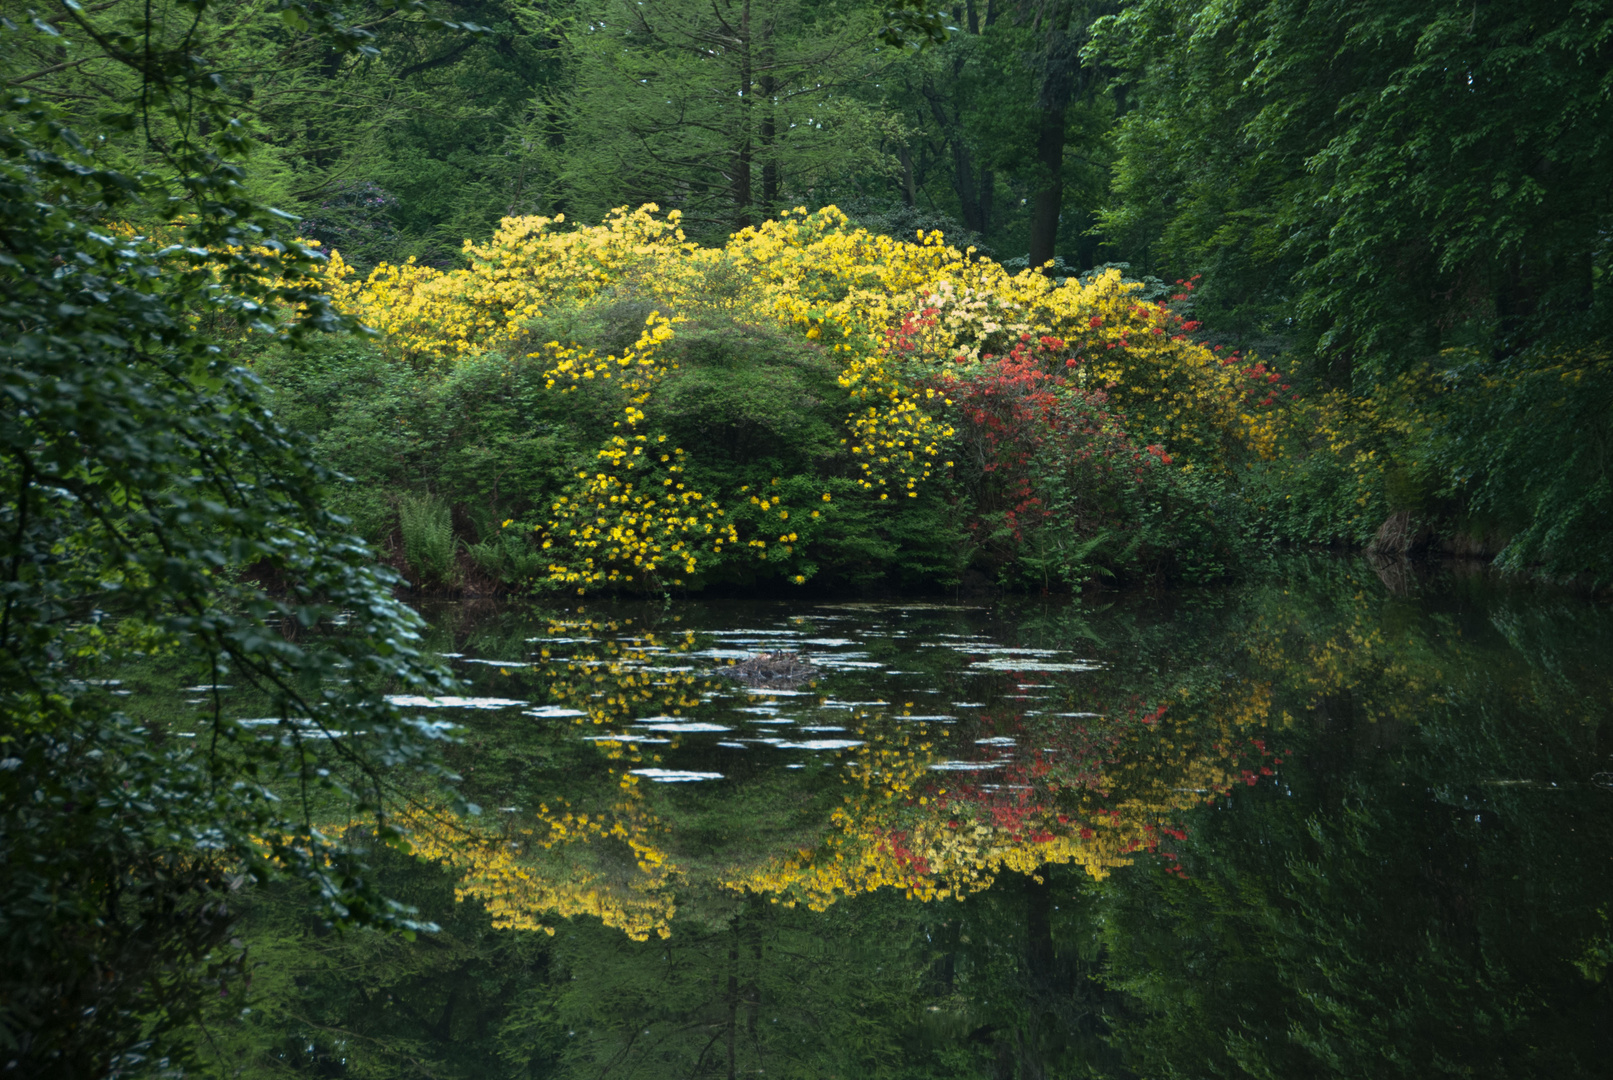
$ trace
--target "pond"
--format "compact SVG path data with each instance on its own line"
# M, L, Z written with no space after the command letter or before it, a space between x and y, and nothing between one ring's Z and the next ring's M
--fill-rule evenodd
M1605 1076L1613 1055L1613 726L1609 722L1613 619L1605 606L1450 568L1375 571L1363 561L1297 558L1277 562L1239 585L1154 596L897 600L820 599L431 605L432 643L469 682L461 698L409 702L464 726L452 758L480 815L424 804L406 815L416 857L380 860L390 888L442 928L416 942L310 933L298 897L269 892L250 901L255 970L250 1012L220 1020L209 1035L245 1075L659 1077ZM796 652L811 669L776 679L734 677L737 664L762 652Z

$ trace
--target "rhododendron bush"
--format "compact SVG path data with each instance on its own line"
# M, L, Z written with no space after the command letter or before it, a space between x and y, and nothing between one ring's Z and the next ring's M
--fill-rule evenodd
M601 226L570 228L560 218L509 218L486 244L466 243L464 269L385 264L363 278L333 255L326 284L336 304L375 329L378 359L427 399L470 378L509 407L515 428L543 429L555 449L552 469L512 502L427 478L467 526L463 544L494 576L567 591L659 589L728 582L953 578L971 569L1039 585L1078 584L1095 574L1192 574L1215 570L1226 553L1226 529L1213 509L1232 469L1275 453L1283 385L1276 373L1200 346L1170 303L1144 302L1117 270L1058 281L1031 270L1015 273L929 233L905 242L853 228L839 210L798 211L734 235L724 247L699 247L653 205L614 212Z

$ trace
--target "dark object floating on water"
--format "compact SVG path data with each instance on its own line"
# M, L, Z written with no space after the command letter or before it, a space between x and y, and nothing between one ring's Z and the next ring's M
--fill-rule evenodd
M762 652L720 670L720 674L734 679L748 686L793 686L817 677L823 670L813 665L799 653L787 651Z

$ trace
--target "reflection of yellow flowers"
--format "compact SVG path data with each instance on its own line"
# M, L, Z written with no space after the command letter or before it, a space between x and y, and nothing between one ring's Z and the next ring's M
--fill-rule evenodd
M1263 736L1273 710L1269 685L1234 682L1205 697L1192 695L1118 731L1111 761L1104 770L1080 783L1060 785L1047 777L1040 781L1031 806L990 814L949 798L929 768L939 754L933 741L915 741L905 728L887 734L864 726L868 744L847 763L844 782L853 789L830 819L832 829L817 847L799 849L763 865L733 870L723 883L729 888L771 895L777 901L822 910L840 898L892 887L919 901L959 899L988 888L1003 871L1031 874L1048 864L1076 864L1100 881L1116 868L1131 865L1137 852L1155 850L1172 817L1225 792L1257 771L1268 756Z
M396 822L407 831L417 856L450 866L461 873L455 899L477 899L485 905L496 928L555 931L545 917L594 916L641 942L653 934L667 938L676 906L667 884L674 869L648 835L655 825L636 796L636 777L624 776L621 787L627 796L604 816L544 807L507 832L494 832L436 808L412 810ZM633 867L590 867L578 858L543 858L547 853L565 855L575 845L613 846L613 842L628 849Z
M1223 793L1259 771L1274 713L1270 688L1262 683L1232 681L1203 692L1179 694L1166 708L1088 733L1101 751L1102 763L1059 773L1038 756L1021 778L1029 792L1019 801L980 801L984 788L968 793L969 780L929 768L942 756L943 738L898 717L860 717L859 746L846 751L843 801L825 816L817 841L784 851L749 853L698 883L668 853L667 836L677 824L656 817L630 768L645 761L639 742L602 739L593 743L605 762L597 797L586 806L556 803L513 815L500 827L471 823L435 806L412 809L398 818L420 856L450 866L459 874L456 895L485 903L498 927L551 931L555 919L589 914L639 940L671 934L678 889L696 884L767 895L778 903L824 909L840 899L887 887L922 901L960 899L989 887L1001 873L1034 874L1046 864L1077 864L1098 880L1159 846L1163 835L1183 835L1169 823L1185 810ZM689 634L668 638L640 628L630 642L608 641L564 659L545 656L556 701L586 713L578 723L623 723L651 711L677 713L698 704L705 685L664 662L696 644ZM551 625L550 637L619 630L617 623L578 621Z

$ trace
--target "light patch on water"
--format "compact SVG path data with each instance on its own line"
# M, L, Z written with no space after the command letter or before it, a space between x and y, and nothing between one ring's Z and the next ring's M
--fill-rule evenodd
M456 659L464 656L464 653L454 652L439 652L437 655L444 658Z
M903 604L865 601L866 602L848 602L817 605L821 608L828 610L866 611L903 613L910 612L935 611L956 612L985 610L982 606L970 605L942 604L918 602Z
M981 708L985 707L985 703L969 702L951 702L953 708Z
M715 745L726 748L743 749L747 749L746 744L741 742L725 741L718 741Z
M886 666L881 662L851 659L843 659L833 656L814 655L809 658L813 663L819 666L830 669L879 669Z
M489 697L461 697L455 696L431 697L416 695L391 695L386 698L388 703L405 708L448 708L493 709L524 706L530 703L519 700Z
M584 644L592 644L599 643L600 639L588 637L549 637L545 636L525 639L527 643L560 644L569 644L573 643Z
M847 730L843 726L825 725L817 726L803 726L800 730L808 732L843 731Z
M586 711L561 706L547 705L524 710L522 715L538 718L559 718L583 716L587 715Z
M228 690L234 688L229 684L208 685L202 684L182 688L184 692L201 693ZM120 680L103 680L100 685L113 686L122 685Z
M973 740L976 745L1003 746L1014 746L1018 743L1014 738L1005 736L995 736Z
M844 708L889 706L889 702L883 700L871 701L849 701L827 700L820 703L820 708Z
M748 658L754 655L754 650L711 648L703 650L693 651L683 654L690 657L696 657L720 659L732 659L736 660Z
M785 766L786 769L802 769L806 766L801 763L792 763Z
M832 750L853 748L865 744L860 740L838 739L820 739L816 740L806 740L798 742L781 742L777 744L781 749L821 750Z
M649 744L664 744L671 743L668 739L646 735L630 734L608 734L610 735L587 736L585 741Z
M948 715L903 715L900 719L908 721L924 722L955 723L958 718Z
M825 647L842 647L859 644L854 639L837 638L810 638L804 640L801 644L813 645Z
M642 776L658 782L689 782L725 779L722 773L664 769L658 767L629 770L632 775Z
M518 660L496 660L472 658L462 658L464 663L501 667L525 667L534 664L532 659Z
M999 768L1005 762L973 762L949 760L931 763L928 768L933 771L978 771Z
M735 711L749 714L772 715L777 712L778 706L770 705L762 705L760 706L744 706L736 707Z
M775 725L791 725L797 722L794 718L754 718L747 721L754 724Z
M656 731L688 733L713 732L720 732L732 730L730 727L706 722L665 722L655 723L635 721L633 725Z
M1050 714L1050 715L1063 718L1083 718L1102 719L1103 715L1091 712L1059 712Z
M969 665L971 669L982 671L1015 672L1030 671L1060 672L1085 672L1101 670L1103 665L1092 661L1055 662L1033 659L1021 661L1006 657L973 662Z
M714 630L708 631L712 636L719 637L789 637L798 636L799 631L795 630L763 629L740 629Z
M813 692L800 690L746 687L744 692L748 694L775 697L811 696Z

